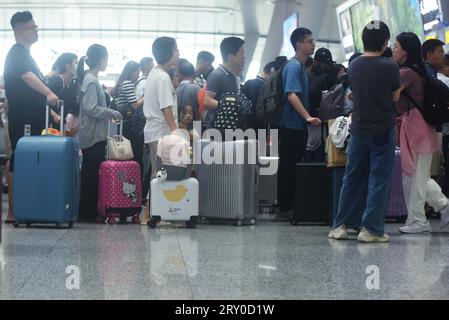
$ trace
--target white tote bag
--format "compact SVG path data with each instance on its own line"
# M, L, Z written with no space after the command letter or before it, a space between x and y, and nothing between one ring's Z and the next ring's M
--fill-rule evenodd
M123 122L120 122L119 125L120 131L120 135L108 136L107 139L107 159L110 160L121 161L125 161L132 160L134 157L131 142L123 136ZM111 131L108 127L108 133Z

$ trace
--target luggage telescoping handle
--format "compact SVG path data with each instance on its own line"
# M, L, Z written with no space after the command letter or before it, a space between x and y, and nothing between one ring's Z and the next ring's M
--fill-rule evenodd
M119 137L122 137L123 135L123 120L120 120L115 122L118 123L119 129ZM108 137L110 137L110 132L111 122L115 120L111 119L108 122Z
M59 107L60 111L60 128L61 136L64 136L64 100L58 100L57 105ZM50 118L49 120L50 114L50 106L47 102L46 107L46 118L45 125L46 125L45 129L45 133L48 134L48 131L50 123Z

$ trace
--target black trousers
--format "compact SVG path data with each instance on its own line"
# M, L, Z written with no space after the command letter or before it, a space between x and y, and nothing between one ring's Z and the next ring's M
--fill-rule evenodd
M279 128L279 155L280 159L278 175L278 200L280 208L280 212L286 212L293 209L296 190L296 164L303 160L305 152L307 139L307 132L299 130L283 128Z
M449 136L443 136L443 144L442 149L444 157L445 163L444 165L445 169L444 185L442 189L443 189L443 193L447 196L449 196Z
M82 150L83 156L81 175L81 184L80 207L79 218L85 220L94 221L97 217L98 188L99 182L99 175L98 175L101 163L106 160L105 153L106 141L101 141L89 148Z

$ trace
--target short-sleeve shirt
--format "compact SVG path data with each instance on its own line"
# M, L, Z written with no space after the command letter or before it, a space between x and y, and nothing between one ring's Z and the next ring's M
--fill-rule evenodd
M145 92L143 109L146 121L144 132L145 143L155 142L166 135L169 135L171 132L162 110L170 107L172 112L175 123L177 123L177 97L171 80L169 74L159 67L153 68L148 77Z
M73 83L67 87L64 82L63 78L59 76L55 76L48 79L47 83L47 87L55 93L60 99L64 101L64 111L65 115L75 112L76 109L79 113L79 104L77 100L76 90ZM59 123L53 123L53 127L59 129ZM52 107L53 110L59 114L60 114L60 110L58 110L54 107Z
M178 108L178 117L181 117L182 110L186 105L190 105L192 107L193 111L194 120L197 121L200 119L199 114L199 104L198 95L201 88L197 85L193 83L187 82L182 82L176 91L177 96Z
M287 98L288 93L296 93L307 111L310 109L309 96L309 85L307 71L306 67L296 59L291 59L284 68L282 75L284 86L285 100L280 121L279 126L283 128L294 129L303 131L307 130L306 120L300 115Z
M260 91L265 81L265 79L257 75L256 79L252 79L247 81L246 82L242 88L242 93L243 93L250 99L254 107L257 103L257 99Z
M351 63L349 69L349 79L351 88L353 93L354 107L352 117L351 133L365 137L373 137L384 134L390 130L395 126L397 115L393 100L393 93L400 88L400 80L399 67L390 59L382 57L369 57L361 56Z
M119 94L116 101L118 111L120 111L124 117L125 120L129 120L132 116L132 111L131 104L137 102L137 100L134 83L126 79L119 87Z
M240 94L240 79L236 77L222 65L221 65L211 73L208 77L206 87L208 92L215 94L215 100L220 101L226 93ZM216 110L207 110L205 117L205 121L207 129L212 128L214 119L215 118Z
M400 69L400 77L401 85L405 87L404 91L403 91L397 104L397 109L398 115L401 115L416 107L416 105L407 97L405 93L408 93L419 106L419 107L423 107L424 97L424 83L422 78L416 72L409 68L404 67Z
M44 79L37 65L31 55L28 49L19 44L15 44L10 50L6 58L4 71L5 91L9 106L9 124L11 129L19 134L20 131L23 135L25 123L31 125L31 130L32 134L40 134L41 130L45 128L45 117L46 97L40 93L36 91L26 84L22 77L25 73L30 72L34 73L44 84Z
M146 85L147 77L142 77L137 81L136 86L136 95L137 99L141 99L144 96L145 90Z

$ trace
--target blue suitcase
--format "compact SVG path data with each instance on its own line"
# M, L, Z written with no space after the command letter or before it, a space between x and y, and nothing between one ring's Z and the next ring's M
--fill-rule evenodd
M15 221L14 226L18 227L20 223L24 223L28 226L33 223L55 223L58 228L64 223L68 223L71 228L78 217L79 211L80 185L79 144L75 139L61 136L33 136L21 138L18 142L15 151L14 187L13 202Z

